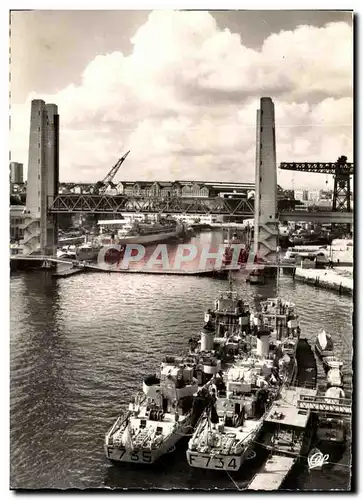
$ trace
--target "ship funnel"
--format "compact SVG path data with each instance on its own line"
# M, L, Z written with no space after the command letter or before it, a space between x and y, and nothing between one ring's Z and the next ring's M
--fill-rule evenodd
M263 332L258 335L257 340L257 355L263 357L267 357L269 353L269 333L267 332Z
M241 327L245 326L245 327L249 325L250 321L250 319L248 315L243 315L239 317L239 324Z
M160 397L160 379L155 375L151 375L146 377L145 377L143 381L143 391L146 396L152 399L156 402L157 402Z
M201 351L211 351L213 350L214 342L214 336L213 332L212 332L204 330L201 333Z

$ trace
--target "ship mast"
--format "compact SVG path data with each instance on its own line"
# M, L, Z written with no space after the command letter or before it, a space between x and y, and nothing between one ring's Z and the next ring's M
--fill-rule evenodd
M277 276L276 274L276 295L275 314L274 321L277 338L279 337L279 334L277 324L278 323L277 314L278 301L280 293L279 287L280 283L279 277L280 265L280 258L279 249L276 254L277 257L276 262L277 266L276 267Z
M280 264L280 250L278 247L277 256L277 269L276 286L276 295L279 296L280 292L279 288L280 284Z
M229 292L232 292L233 290L233 285L232 270L230 269L228 274L229 288Z
M233 288L232 287L232 271L230 268L228 274L229 287L229 291L231 294L232 295ZM227 230L227 235L228 247L229 249L231 244L230 235L230 227L228 227Z

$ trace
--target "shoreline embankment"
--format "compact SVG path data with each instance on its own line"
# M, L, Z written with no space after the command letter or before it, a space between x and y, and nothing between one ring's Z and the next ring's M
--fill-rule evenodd
M296 281L300 281L321 288L323 288L335 291L339 293L352 296L354 287L353 284L353 267L340 267L332 269L306 269L298 267L293 271L293 277Z

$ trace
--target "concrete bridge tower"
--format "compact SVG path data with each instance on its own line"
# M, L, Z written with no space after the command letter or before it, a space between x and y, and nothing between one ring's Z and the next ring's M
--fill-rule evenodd
M267 261L276 263L277 258L278 232L277 195L277 178L276 155L275 128L275 120L274 105L272 99L268 97L264 97L260 99L260 108L257 112L256 157L255 184L255 214L254 237L254 254Z
M24 217L24 236L22 241L24 254L56 255L58 231L55 217L47 213L48 201L58 193L59 168L59 118L57 106L53 104L47 104L41 100L32 100L31 107L27 185L26 206Z

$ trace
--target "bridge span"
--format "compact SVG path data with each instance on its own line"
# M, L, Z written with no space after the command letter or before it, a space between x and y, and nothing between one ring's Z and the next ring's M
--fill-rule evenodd
M229 182L225 183L201 182L194 181L189 185L188 181L162 182L123 184L119 186L123 194L109 193L59 193L59 118L56 106L48 109L43 101L37 99L32 101L30 127L29 158L26 209L22 214L24 221L22 225L24 236L22 243L24 255L39 254L55 254L58 242L58 214L86 213L93 214L151 213L177 215L213 215L230 218L228 222L254 218L255 231L253 243L254 253L273 263L277 262L278 234L278 221L313 221L350 224L353 220L353 216L350 212L350 203L343 200L350 200L349 177L351 173L345 171L346 158L342 156L334 166L325 164L286 164L284 168L299 170L318 171L322 168L334 173L336 188L335 211L328 212L318 211L294 212L294 200L280 200L277 178L275 123L275 107L271 97L260 97L256 123L256 166L254 183ZM49 116L42 126L46 127L49 138L48 145L44 144L41 125L48 112ZM53 158L50 163L45 158Z
M252 218L254 213L254 206L253 201L247 199L214 197L147 197L120 195L67 194L65 195L57 195L52 202L48 204L50 213L75 213L79 212L92 213L119 213L128 212L133 213L138 212L172 214L201 214L234 215L242 216Z
M92 213L97 214L139 213L188 214L218 215L242 218L254 218L254 201L250 199L214 197L146 197L122 195L65 194L59 194L49 204L49 210L50 214L65 213ZM293 221L340 223L349 224L353 222L353 212L313 211L288 211L279 209L279 221Z
M300 211L280 211L279 214L279 220L282 221L297 222L301 221L306 222L334 223L341 224L353 224L354 217L352 212L344 212L322 211L311 212L309 211L304 212Z

